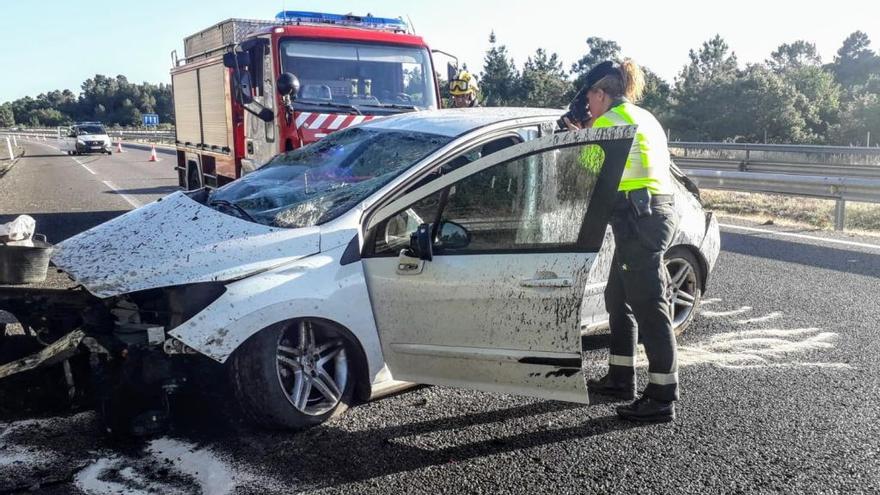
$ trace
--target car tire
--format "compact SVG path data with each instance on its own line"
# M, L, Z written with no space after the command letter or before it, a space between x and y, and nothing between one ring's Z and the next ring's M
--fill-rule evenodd
M677 246L668 250L664 256L669 280L670 301L672 301L673 311L673 328L676 335L681 335L691 324L699 309L703 290L703 280L702 267L693 252L684 247Z
M232 357L229 369L233 393L244 416L259 426L278 429L301 429L317 425L342 414L352 404L355 387L353 348L347 337L340 331L328 325L308 320L300 320L270 327L259 332L243 344Z

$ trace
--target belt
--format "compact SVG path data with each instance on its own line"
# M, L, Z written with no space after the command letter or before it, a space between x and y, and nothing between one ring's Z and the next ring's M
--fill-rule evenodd
M651 194L651 205L656 206L674 203L674 195L670 194ZM618 204L628 204L628 192L618 192L614 201Z

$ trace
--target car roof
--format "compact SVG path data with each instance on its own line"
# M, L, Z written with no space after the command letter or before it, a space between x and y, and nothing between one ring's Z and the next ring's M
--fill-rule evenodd
M558 119L564 111L560 109L495 107L486 108L469 108L434 110L405 113L369 121L361 126L379 129L404 130L422 132L454 137L496 123L524 118L545 117L548 121Z

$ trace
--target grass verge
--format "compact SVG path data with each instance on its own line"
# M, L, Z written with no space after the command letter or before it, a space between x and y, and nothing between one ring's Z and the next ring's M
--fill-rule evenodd
M702 190L701 194L706 208L712 210L766 222L800 224L825 229L834 229L834 221L835 201L820 199L770 194L712 190ZM880 234L880 204L847 202L846 209L845 230L861 231L875 235Z

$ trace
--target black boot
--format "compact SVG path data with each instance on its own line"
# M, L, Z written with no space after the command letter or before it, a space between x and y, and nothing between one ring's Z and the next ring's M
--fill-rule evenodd
M626 400L632 400L635 396L636 385L634 376L628 378L612 377L612 372L599 379L588 379L587 386L591 392L601 395L614 397Z
M634 421L649 422L669 422L675 420L675 411L674 402L660 401L643 395L630 404L622 405L617 407L617 413L621 418Z

